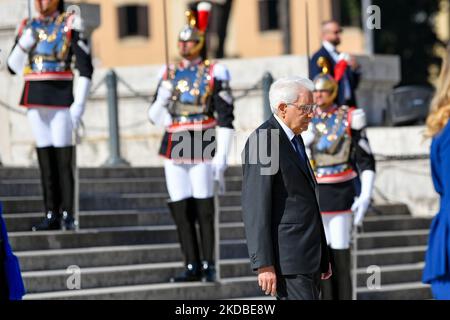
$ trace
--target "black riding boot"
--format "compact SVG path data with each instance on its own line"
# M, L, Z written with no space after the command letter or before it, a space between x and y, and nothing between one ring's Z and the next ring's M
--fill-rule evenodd
M214 250L215 248L215 241L214 218L215 215L214 198L208 198L204 199L194 199L200 231L202 250L202 281L207 282L214 282L216 277Z
M336 297L337 300L352 300L352 292L351 269L351 258L350 249L343 249L339 250L335 249L332 249L332 253L335 264L335 268L333 272L335 279L336 286L335 291L337 296Z
M170 282L176 282L199 281L201 277L199 261L199 251L196 232L195 223L196 218L195 216L195 212L190 205L190 198L178 201L168 203L172 216L176 224L179 241L185 258L185 270L181 275L170 278Z
M74 169L73 164L74 146L68 146L70 147L55 148L56 157L61 189L62 202L61 206L62 216L60 228L63 230L75 230L77 222L75 221L74 214L74 180L73 171Z
M45 216L43 221L32 228L33 231L50 230L56 230L60 228L60 214L59 212L61 200L58 171L55 148L53 147L47 147L43 148L37 148L37 154L41 176L41 182L43 194L45 211Z

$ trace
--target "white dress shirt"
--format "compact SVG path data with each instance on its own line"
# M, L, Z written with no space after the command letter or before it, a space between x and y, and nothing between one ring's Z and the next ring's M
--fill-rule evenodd
M295 151L297 152L294 144L292 140L293 140L296 135L295 134L283 121L281 118L279 118L274 112L274 116L277 121L280 125L287 136L294 150Z

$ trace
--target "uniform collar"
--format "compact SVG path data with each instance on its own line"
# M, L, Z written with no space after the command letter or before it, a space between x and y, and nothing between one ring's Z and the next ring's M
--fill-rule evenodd
M189 60L185 59L181 60L180 65L183 68L187 68L189 67L198 65L202 62L202 58L200 57L197 58L193 60Z
M49 16L39 15L38 20L44 22L48 22L52 21L57 17L58 17L60 13L59 12L58 10L53 13L53 14Z

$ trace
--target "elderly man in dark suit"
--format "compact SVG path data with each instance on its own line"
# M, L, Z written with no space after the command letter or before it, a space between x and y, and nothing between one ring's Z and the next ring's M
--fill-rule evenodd
M322 67L318 66L318 61L321 57L325 59L329 68L329 72L338 82L338 94L336 98L336 103L339 105L357 106L355 92L358 86L361 74L360 67L355 58L347 53L340 53L337 49L341 42L340 34L343 32L338 22L331 20L322 23L322 46L313 56L310 61L309 68L309 75L310 79L313 79L322 72ZM341 70L337 70L338 65Z
M313 84L309 79L297 77L279 79L271 87L269 95L273 115L250 135L242 154L243 166L242 207L248 248L252 269L258 273L258 284L264 292L283 300L316 300L320 298L320 279L328 279L331 275L328 250L318 204L316 182L308 160L300 133L308 129L314 109L312 94Z

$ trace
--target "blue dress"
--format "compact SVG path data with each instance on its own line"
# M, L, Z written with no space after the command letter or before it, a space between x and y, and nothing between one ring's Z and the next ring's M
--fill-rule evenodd
M5 254L5 260L0 262L0 263L4 263L4 268L6 275L7 286L9 290L9 300L21 300L24 294L25 294L25 290L21 274L19 263L17 257L13 254L10 246L8 240L5 223L2 217L2 206L0 202L0 237L3 241L4 250Z
M450 120L445 128L437 135L433 139L431 147L430 157L433 183L436 191L440 196L440 210L432 221L428 244L428 248L426 254L425 268L423 274L423 282L431 285L434 298L450 300Z

